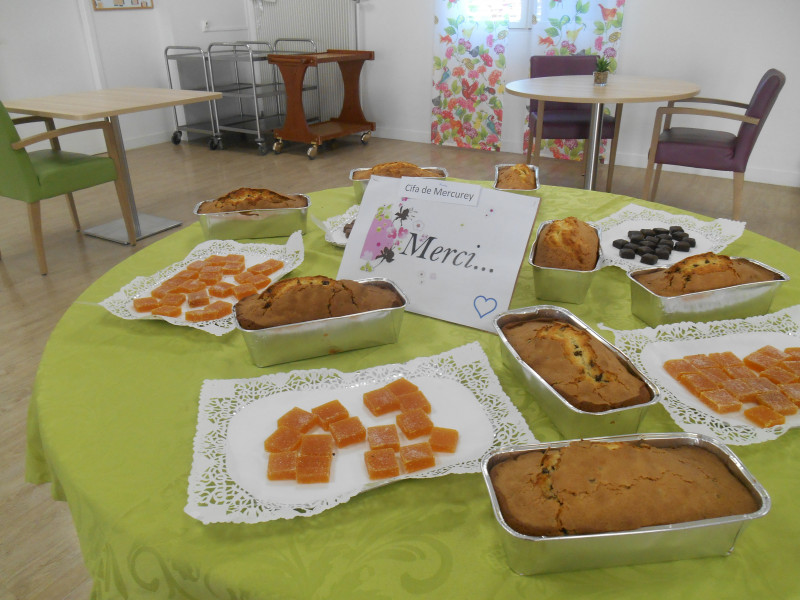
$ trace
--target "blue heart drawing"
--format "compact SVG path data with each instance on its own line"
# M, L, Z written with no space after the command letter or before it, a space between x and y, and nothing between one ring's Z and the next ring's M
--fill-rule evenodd
M473 305L480 318L483 318L496 310L498 305L496 299L486 297L481 295L474 298Z

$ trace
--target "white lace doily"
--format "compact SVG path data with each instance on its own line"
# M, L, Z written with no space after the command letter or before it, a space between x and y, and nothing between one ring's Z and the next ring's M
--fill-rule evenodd
M454 473L479 473L481 458L492 448L508 445L537 443L525 420L504 392L480 344L475 342L435 356L417 358L403 364L390 364L350 373L329 369L295 371L239 380L206 380L201 390L193 461L189 480L186 513L204 523L223 522L251 523L315 515L339 504L364 491L405 477L428 478ZM367 482L366 475L348 475L344 463L348 448L337 450L330 484L297 484L291 481L267 482L263 441L275 427L274 421L263 421L257 424L262 430L250 441L239 439L240 435L250 435L247 423L270 411L279 416L303 401L310 403L340 399L353 414L357 414L364 391L379 387L401 375L419 384L424 393L429 382L440 381L445 388L457 391L454 396L428 396L433 407L431 418L436 425L460 429L458 451L451 458L437 452L437 467L380 482ZM363 447L358 447L351 458L363 468ZM260 499L248 490L261 485ZM378 418L393 423L394 414ZM261 483L252 483L256 473Z
M704 323L686 322L636 330L620 331L600 326L614 333L616 347L626 354L647 377L654 381L661 391L661 402L678 425L685 431L716 436L729 445L744 445L774 440L793 427L800 427L800 414L786 417L786 424L769 428L760 428L751 423L740 413L719 415L701 403L663 370L662 365L665 360L692 354L731 351L741 358L748 353L769 344L781 348L800 345L800 304L771 314L743 319L719 321Z
M741 236L745 227L745 223L726 219L718 219L708 222L699 220L688 215L674 215L663 211L651 209L634 204L630 204L617 212L594 223L601 231L601 244L604 266L616 266L628 271L632 271L651 267L640 262L638 255L635 259L624 259L619 256L619 250L612 245L614 240L627 237L628 231L646 228L680 226L696 240L696 245L689 253L673 251L669 259L660 259L654 267L667 266L691 255L707 252L719 253L727 246Z
M344 232L344 226L355 219L359 211L360 205L353 205L345 213L329 218L323 222L313 219L317 226L325 232L325 240L334 245L340 247L345 247L348 239Z
M231 240L210 240L197 245L184 260L173 264L150 276L136 278L117 292L99 303L114 315L124 319L161 319L176 325L189 326L219 336L234 330L234 315L229 315L218 320L199 322L188 322L183 315L177 318L156 316L146 313L136 312L133 308L133 300L140 296L146 296L163 281L169 278L185 268L188 264L215 254L219 255L236 254L244 255L246 266L251 266L272 258L283 262L285 266L271 276L273 283L303 263L304 251L302 233L298 231L290 236L285 246L259 243L244 244Z

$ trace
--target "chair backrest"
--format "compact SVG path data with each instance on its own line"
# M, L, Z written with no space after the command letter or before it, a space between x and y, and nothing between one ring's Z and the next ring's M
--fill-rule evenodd
M597 59L596 55L545 56L540 54L530 57L530 78L569 75L590 75L595 71ZM546 108L550 110L588 110L589 104L584 104L557 102L548 102ZM535 102L531 102L531 110L535 110Z
M4 105L0 102L0 195L19 200L30 200L33 196L33 190L38 189L38 181L30 159L25 149L13 150L10 145L20 139L15 126Z
M761 79L755 90L745 114L760 119L758 125L743 123L740 127L734 157L735 171L744 172L747 162L762 128L776 100L778 95L785 83L785 74L773 68L768 70Z

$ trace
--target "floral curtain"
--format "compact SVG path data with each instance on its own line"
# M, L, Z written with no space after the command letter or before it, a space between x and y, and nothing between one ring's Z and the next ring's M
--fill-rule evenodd
M506 63L504 42L508 34L507 20L481 20L474 8L477 3L464 0L435 0L432 113L431 130L431 141L436 144L499 151L503 113L501 96L504 86L503 75Z
M626 0L606 0L602 3L592 0L536 0L539 4L535 23L532 28L532 54L553 55L579 55L588 54L603 55L610 58L612 74L617 68L618 48L621 37L624 9ZM583 160L584 140L557 140L542 140L541 148L543 157L549 155L559 159ZM528 129L525 130L523 152L527 152ZM605 150L605 140L600 152ZM608 107L605 111L610 114Z

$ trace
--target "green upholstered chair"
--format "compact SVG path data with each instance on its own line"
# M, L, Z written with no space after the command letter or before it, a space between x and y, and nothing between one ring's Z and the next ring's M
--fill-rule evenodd
M121 171L110 122L97 121L56 129L52 119L41 117L24 117L12 119L0 102L0 195L27 203L30 228L41 273L46 274L47 270L42 233L39 201L66 194L75 229L81 231L72 192L114 181L130 244L135 246L136 234L126 186L118 175ZM100 128L104 134L109 157L80 154L61 150L58 137L68 134ZM47 131L20 140L15 125L32 122L44 122ZM51 149L28 151L26 146L49 139Z

